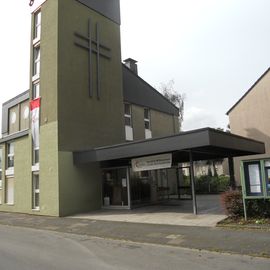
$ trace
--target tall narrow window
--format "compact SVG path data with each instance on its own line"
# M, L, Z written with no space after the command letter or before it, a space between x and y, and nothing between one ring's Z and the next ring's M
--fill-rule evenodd
M39 210L40 202L40 198L39 193L40 195L39 184L39 174L37 173L33 173L32 194L32 208L36 210Z
M132 141L133 139L133 135L132 120L131 109L131 105L129 104L124 104L124 112L125 126L125 130L126 140L128 141Z
M34 58L33 65L33 76L35 76L39 77L40 71L40 47L38 46L36 47L34 47L33 58Z
M144 111L144 118L145 134L145 138L147 139L152 138L151 126L150 119L150 110L147 108L145 108Z
M37 148L33 148L33 165L35 165L39 164L39 147L35 147Z
M40 39L41 31L41 12L39 11L35 13L34 16L34 40L36 39Z
M14 144L12 143L8 143L7 146L7 168L9 169L14 168Z
M3 166L2 162L3 152L1 147L0 150L0 204L2 204L2 176L3 178L2 169L2 164Z
M14 179L13 177L9 177L7 178L6 179L6 183L5 187L6 193L5 199L6 197L6 203L10 205L13 205L14 203Z

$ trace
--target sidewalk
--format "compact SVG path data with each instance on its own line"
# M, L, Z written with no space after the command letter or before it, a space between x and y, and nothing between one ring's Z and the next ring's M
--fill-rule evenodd
M212 251L233 253L270 258L270 232L261 230L236 230L221 228L163 225L155 224L132 223L81 219L35 216L20 214L16 214L0 212L0 225L14 226L53 231L98 237L137 242L176 246L181 247L207 250Z

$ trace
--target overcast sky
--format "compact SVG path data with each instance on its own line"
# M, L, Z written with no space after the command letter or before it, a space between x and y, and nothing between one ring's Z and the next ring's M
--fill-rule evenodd
M175 89L186 96L185 103L184 130L194 129L207 126L216 127L224 127L229 123L225 113L247 90L270 65L270 0L139 0L121 0L122 28L122 55L123 59L130 57L138 60L139 75L157 89L161 83L166 83L171 80L175 80ZM29 88L30 10L28 5L29 0L1 1L0 16L0 31L1 35L0 50L0 104Z

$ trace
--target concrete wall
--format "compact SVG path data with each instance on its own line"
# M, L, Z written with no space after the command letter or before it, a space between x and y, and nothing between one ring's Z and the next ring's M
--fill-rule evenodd
M101 171L98 164L89 164L83 166L77 167L73 165L73 157L72 152L59 152L59 164L60 172L59 170L60 188L60 216L64 216L73 214L78 213L87 212L93 210L100 209L102 205L102 178Z
M91 164L81 167L75 167L73 163L72 150L86 150L94 147L119 143L125 141L124 134L124 115L122 81L121 47L120 40L120 26L96 12L73 0L59 0L58 25L59 38L58 43L58 105L59 157L59 191L60 215L64 216L80 212L84 212L101 208L102 203L101 196L102 181L101 172L97 164ZM100 42L111 48L111 60L100 57L101 94L98 100L96 87L97 81L96 55L92 52L92 66L89 71L89 52L74 44L75 37L73 33L78 32L84 35L88 35L88 23L90 17L92 22L92 39L96 39L96 22L100 27ZM93 97L89 97L89 72L92 72ZM83 40L78 40L79 43L84 44Z
M266 149L266 154L263 155L247 156L239 158L235 158L235 167L236 179L240 184L240 160L251 159L255 159L259 158L270 157L270 105L270 72L268 72L248 94L240 102L229 114L229 118L231 130L232 133L247 137L264 142Z
M59 11L58 76L59 76L58 93L59 149L63 151L83 150L99 146L124 142L124 119L122 81L121 47L120 38L120 26L89 8L76 1L70 0L59 0ZM96 55L92 52L92 65L91 70L93 77L93 97L89 98L89 55L88 51L74 44L75 37L74 35L75 31L88 36L88 21L90 17L92 21L92 38L96 40L96 23L99 23L100 29L100 42L111 48L111 60L100 57L101 95L98 101L96 88L97 82ZM84 43L80 39L78 43Z

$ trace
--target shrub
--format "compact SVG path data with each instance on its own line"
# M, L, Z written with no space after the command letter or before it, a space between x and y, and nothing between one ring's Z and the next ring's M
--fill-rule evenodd
M224 192L221 196L221 203L227 215L233 218L237 218L245 216L244 215L244 210L243 203L242 192L237 190L230 190L226 192ZM247 216L250 218L270 218L270 200L268 199L248 199L250 200L246 200Z
M259 218L270 218L270 200L268 199L254 199L250 200L246 200L247 210L248 217Z
M204 176L196 177L196 192L199 193L203 194L208 193L219 193L228 190L229 186L229 177L227 176L222 175L220 176L214 176L202 175Z
M221 203L227 215L234 218L242 217L244 216L244 212L242 195L241 191L235 190L231 190L224 192L221 196Z

